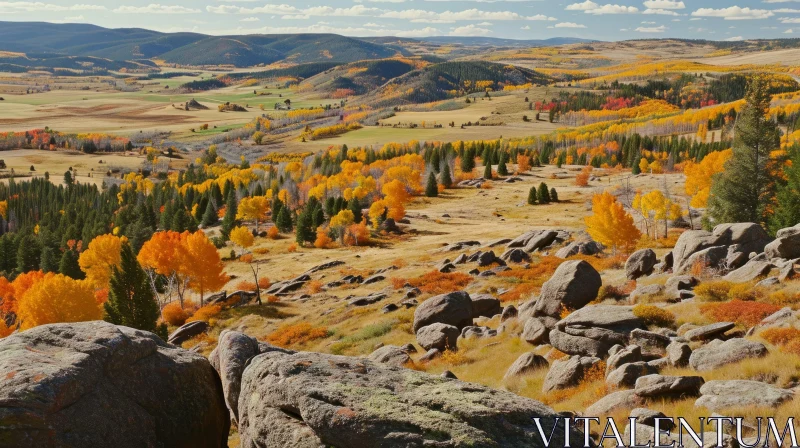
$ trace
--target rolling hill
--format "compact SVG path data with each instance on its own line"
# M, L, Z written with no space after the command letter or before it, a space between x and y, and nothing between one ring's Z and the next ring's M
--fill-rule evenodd
M385 58L408 53L400 47L369 42L354 38L332 34L301 34L222 36L211 36L195 33L163 33L142 29L109 29L87 24L58 24L39 22L0 22L0 50L30 54L55 54L59 56L92 56L120 61L158 58L170 63L186 65L214 65L227 64L241 67L282 61L295 63L314 62L332 62L345 63L359 60Z
M414 70L430 64L420 59L397 58L395 59L387 59L362 61L341 65L318 74L302 82L300 88L312 90L330 95L365 94L379 87L394 78L401 76Z

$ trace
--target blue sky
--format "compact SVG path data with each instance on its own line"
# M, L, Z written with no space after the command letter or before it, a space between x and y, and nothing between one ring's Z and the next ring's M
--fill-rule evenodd
M578 37L605 40L670 37L721 40L736 40L756 38L800 37L800 0L738 0L734 3L718 0L622 0L607 2L600 0L568 1L546 0L280 0L269 2L261 0L162 0L121 0L112 2L99 0L44 0L40 2L0 1L0 20L92 23L108 27L142 27L166 32L191 31L220 35L227 34L327 32L355 36L388 36L421 37L438 35L496 37L522 39L539 39L553 37Z

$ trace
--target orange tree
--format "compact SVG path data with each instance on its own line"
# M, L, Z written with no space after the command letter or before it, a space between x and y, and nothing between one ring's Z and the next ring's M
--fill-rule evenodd
M587 231L592 238L608 247L612 247L615 252L619 249L629 251L634 247L637 240L641 237L641 233L635 225L632 216L625 211L623 206L617 201L615 196L607 192L592 196L592 208L593 214L585 219Z

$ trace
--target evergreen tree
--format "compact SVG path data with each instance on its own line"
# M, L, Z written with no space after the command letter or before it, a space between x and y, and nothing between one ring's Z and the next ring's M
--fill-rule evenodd
M56 254L57 254L56 250L49 246L45 246L42 250L41 255L40 268L43 272L47 273L52 272L58 272L59 268L59 259Z
M218 218L217 213L214 207L213 201L207 201L206 208L202 216L201 224L205 227L210 227L214 225L218 222Z
M85 278L85 273L80 268L78 260L79 260L79 255L74 249L69 249L64 251L59 263L59 273L77 280L81 280Z
M359 223L363 220L362 207L360 202L357 197L353 196L351 200L348 203L348 208L353 214L355 223Z
M325 204L325 213L330 217L335 215L336 214L335 207L335 198L331 196L330 196L326 199Z
M800 222L800 148L796 147L792 150L791 165L786 167L784 171L787 178L785 183L778 187L776 198L776 209L774 214L770 220L770 230L774 233L783 228L791 227Z
M498 167L497 171L499 175L503 176L507 176L509 173L507 169L506 162L506 155L504 151L500 156Z
M315 229L324 224L325 220L324 213L321 205L317 205L313 212L312 221L312 228Z
M237 214L237 202L235 188L230 187L228 192L226 204L226 211L222 223L222 228L221 228L223 235L227 238L231 231L237 224L236 216Z
M536 205L537 203L537 190L535 186L532 186L529 191L528 200L527 198L527 203L531 205Z
M145 272L139 264L133 251L129 244L124 244L121 251L119 267L113 266L110 280L109 297L104 304L106 315L105 320L116 325L121 325L158 334L165 340L167 336L165 325L157 326L157 322L160 312L152 290Z
M73 173L69 170L64 173L63 181L66 186L71 186L74 184L74 180L72 174Z
M17 249L17 270L22 273L23 273L39 269L41 260L41 248L36 238L32 235L28 235L23 237Z
M440 175L441 179L441 184L445 186L445 188L450 188L453 182L452 179L450 167L449 163L445 163Z
M745 97L745 104L738 115L734 130L733 155L726 163L724 171L714 176L712 183L708 207L709 215L715 223L746 222L765 223L768 216L768 208L773 202L775 191L773 179L769 171L770 153L779 147L779 128L768 116L771 99L769 91L769 79L761 75L755 75L750 78Z
M547 204L551 202L551 199L549 194L549 190L546 184L542 182L539 186L538 189L537 199L540 204Z
M492 169L490 164L486 164L484 169L484 173L483 175L484 179L489 180L493 179L492 178Z
M296 242L302 246L305 242L313 243L316 237L316 233L312 227L312 215L313 211L306 207L303 212L299 214L297 218L296 237Z
M462 156L460 162L460 168L463 173L471 173L475 168L475 162L474 158L475 158L474 152L471 147L470 149L466 150Z
M431 170L428 177L427 182L425 193L426 197L438 197L438 186L436 180L435 173Z
M292 221L288 207L284 207L286 206L280 208L275 224L282 233L287 233L291 232L292 228Z
M558 196L557 192L555 188L551 188L550 191L550 198L551 202L559 202Z

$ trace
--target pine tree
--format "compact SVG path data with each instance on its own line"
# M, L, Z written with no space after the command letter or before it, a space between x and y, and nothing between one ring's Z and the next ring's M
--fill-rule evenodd
M484 176L483 174L484 179L489 180L493 179L492 178L492 169L490 164L486 164L484 170Z
M438 197L438 186L436 180L435 174L432 170L428 176L425 194L428 197Z
M18 247L17 254L17 270L22 273L39 269L41 260L41 248L36 238L32 235L28 235L23 237Z
M360 223L363 219L362 207L358 198L353 196L348 203L348 209L353 213L354 219L354 223Z
M324 224L325 220L324 213L322 209L322 206L318 204L314 210L312 220L312 224L313 230Z
M226 211L222 223L222 228L221 228L223 235L227 238L231 231L237 224L236 216L237 214L237 202L235 188L229 188L228 190L226 205Z
M744 222L766 223L768 215L768 207L772 204L775 193L774 182L769 171L770 157L771 152L779 147L779 131L776 123L769 119L768 115L771 99L769 92L769 78L759 75L753 75L749 80L745 97L745 104L738 115L734 130L733 155L725 164L725 170L713 177L708 207L709 215L715 223Z
M509 174L507 169L506 162L506 154L502 153L499 160L498 167L497 171L499 175L503 176L507 176Z
M774 214L770 220L770 230L774 233L783 228L791 227L800 222L800 148L795 148L791 157L791 165L786 167L784 171L787 178L786 183L778 187L776 198L776 209Z
M307 208L297 216L296 237L296 242L302 246L307 242L313 243L316 237L316 233L312 227L312 217L311 215L312 211Z
M527 198L527 203L531 205L536 205L537 203L537 190L535 186L532 186L529 191L528 200Z
M559 202L558 196L557 192L555 188L551 188L550 191L550 198L551 202Z
M59 263L59 272L64 275L72 278L76 280L81 280L85 278L85 273L80 269L79 262L79 255L74 249L69 249L64 251Z
M275 223L279 230L283 233L287 233L291 232L292 228L292 221L288 207L281 207L280 212L279 212Z
M445 188L450 188L452 185L452 179L450 167L449 163L445 163L442 169L441 174L441 184L445 186Z
M551 199L549 194L549 190L546 184L542 182L539 186L538 189L537 199L540 204L547 204L551 202Z
M138 262L129 244L123 244L119 268L113 265L110 282L109 297L104 304L106 315L105 320L116 325L121 325L155 333L166 339L166 326L157 326L157 320L160 314L158 304L155 299L147 275Z
M45 246L42 250L41 255L40 268L43 272L47 273L52 272L58 272L59 264L59 259L56 254L56 250L49 246Z
M202 220L201 222L204 227L210 227L214 225L219 221L218 216L216 211L214 207L213 201L208 200L206 206L206 208L202 216Z

